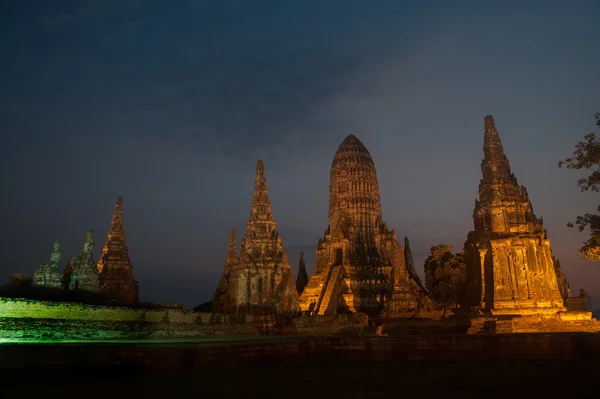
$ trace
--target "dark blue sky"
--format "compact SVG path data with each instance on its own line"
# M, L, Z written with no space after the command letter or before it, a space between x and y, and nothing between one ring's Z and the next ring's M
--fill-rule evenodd
M55 239L62 241L64 263L81 250L87 228L96 230L96 258L105 241L116 197L122 194L130 253L143 300L178 302L190 307L211 298L227 254L229 229L235 226L241 239L249 215L256 159L264 159L273 211L295 271L300 250L306 251L309 273L314 266L314 250L327 225L329 167L338 145L348 133L355 134L371 152L378 171L384 217L401 238L408 234L420 272L431 245L449 243L460 249L472 224L472 211L480 177L484 115L493 114L513 170L521 183L528 187L536 215L544 217L555 255L560 258L573 290L583 287L600 296L600 266L579 261L576 250L587 237L564 225L578 214L595 211L599 195L579 192L575 182L582 174L557 168L557 161L571 154L576 141L595 129L593 115L600 110L600 4L596 1L390 1L226 1L159 1L130 0L6 1L0 4L1 57L0 68L0 176L4 188L0 205L1 245L0 275L4 279L14 272L33 272L40 262L47 262Z

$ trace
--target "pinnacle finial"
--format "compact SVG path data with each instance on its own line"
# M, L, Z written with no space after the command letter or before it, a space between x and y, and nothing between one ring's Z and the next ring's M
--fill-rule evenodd
M264 163L262 160L258 160L257 163L256 170L257 176L264 176Z
M495 131L495 124L494 119L492 115L487 115L486 117L485 115L484 122L485 132L494 131Z
M117 196L116 202L116 206L118 207L122 207L123 203L123 200L121 196L119 196L118 198Z
M230 233L230 239L229 244L228 257L229 261L236 258L237 256L237 244L236 237L235 228L231 228Z
M299 261L300 265L304 265L305 262L304 253L302 250L300 253L300 259Z

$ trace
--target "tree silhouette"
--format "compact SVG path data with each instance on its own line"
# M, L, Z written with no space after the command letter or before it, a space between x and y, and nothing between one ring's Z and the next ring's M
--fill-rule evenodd
M596 192L600 191L600 142L594 132L584 136L584 139L576 144L574 153L570 157L558 162L559 169L564 166L568 169L584 169L592 171L587 177L579 179L577 183L583 193L590 190ZM587 213L582 216L577 216L575 223L570 222L566 225L572 228L576 226L581 233L588 228L590 233L590 238L584 242L583 246L578 250L583 260L595 261L600 260L600 215L596 214ZM595 113L596 125L600 128L600 113ZM600 205L597 210L600 212Z
M453 254L451 245L438 245L432 246L430 250L430 255L426 260L424 265L426 280L426 288L433 299L440 303L457 306L463 301L466 287L466 265L463 252Z

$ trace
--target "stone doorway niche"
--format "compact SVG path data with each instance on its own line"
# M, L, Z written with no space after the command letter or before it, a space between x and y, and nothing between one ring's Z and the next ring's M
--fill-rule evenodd
M342 253L342 248L335 248L334 251L334 266L342 265L342 257L343 251Z

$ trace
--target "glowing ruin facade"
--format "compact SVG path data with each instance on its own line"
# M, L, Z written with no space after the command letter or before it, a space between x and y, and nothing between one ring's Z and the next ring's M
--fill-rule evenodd
M318 314L330 314L348 312L362 312L374 315L384 311L397 312L413 312L424 302L432 304L413 275L406 267L404 250L398 241L395 230L390 230L383 219L380 201L379 188L375 166L370 154L363 144L353 135L348 135L339 146L331 165L329 192L329 223L323 238L318 241L315 269L300 298L301 311Z
M479 186L479 196L473 213L474 230L469 233L464 248L465 257L467 264L468 304L473 311L472 332L478 332L487 328L495 328L497 332L506 332L555 330L559 331L597 329L598 325L589 312L566 312L563 295L560 289L554 262L547 233L543 226L543 220L535 216L526 188L519 185L505 154L492 115L487 115L484 120L484 158L481 165L482 177Z
M277 229L269 200L263 161L259 160L256 167L256 174L253 201L245 235L241 243L239 257L238 255L234 229L231 230L228 255L223 273L213 300L213 305L216 311L227 313L281 313L296 312L298 308L298 294L288 257L283 247L283 241Z
M106 295L110 297L126 303L134 304L139 302L139 289L138 282L134 279L132 270L133 268L129 255L124 227L123 210L123 202L122 197L118 197L116 201L115 207L110 229L108 233L107 241L103 249L102 254L97 264L97 269L102 290Z

